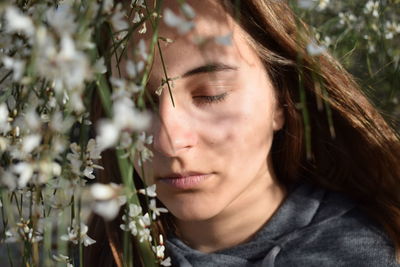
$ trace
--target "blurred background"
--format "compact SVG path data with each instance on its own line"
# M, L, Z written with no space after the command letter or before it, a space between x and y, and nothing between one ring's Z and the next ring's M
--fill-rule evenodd
M368 0L352 1L330 0L298 0L291 3L298 16L312 26L315 33L315 39L330 52L354 75L364 91L380 110L390 124L399 131L400 127L400 28L400 0Z

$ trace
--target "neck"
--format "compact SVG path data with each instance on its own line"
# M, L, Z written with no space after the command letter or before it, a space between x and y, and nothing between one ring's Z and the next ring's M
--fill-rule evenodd
M191 247L202 252L209 253L234 246L243 243L250 239L257 231L261 229L272 216L282 202L286 194L283 187L275 182L267 183L268 180L273 181L272 179L264 179L267 181L261 186L258 184L249 188L233 202L222 212L216 216L206 220L198 221L175 221L179 230L178 236Z

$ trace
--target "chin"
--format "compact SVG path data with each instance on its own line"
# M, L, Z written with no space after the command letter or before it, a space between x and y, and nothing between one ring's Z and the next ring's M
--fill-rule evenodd
M166 203L166 205L165 205L171 214L176 218L181 221L187 221L185 222L194 221L202 221L207 220L213 217L218 214L218 212L215 205L211 210L210 207L203 204L204 205L191 205L188 203Z
M181 221L186 222L204 221L209 219L213 217L214 216L208 213L205 213L189 211L188 212L184 211L176 211L172 212L171 210L171 214L173 214L175 218Z

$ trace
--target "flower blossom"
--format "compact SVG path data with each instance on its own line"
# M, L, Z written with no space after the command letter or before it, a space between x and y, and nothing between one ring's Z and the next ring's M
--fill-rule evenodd
M175 14L171 9L167 8L165 8L164 13L164 22L169 26L173 28L176 28L179 34L183 34L187 33L192 30L194 26L194 22L181 17Z
M10 6L6 8L5 16L6 24L6 30L11 33L16 33L21 32L28 36L32 36L33 35L35 30L34 25L30 17L29 17L24 14L17 8L13 6Z
M156 207L156 201L155 199L151 199L149 205L149 209L151 210L152 214L152 219L155 220L156 220L157 216L160 216L162 212L163 213L168 213L168 210L166 208L162 208Z
M130 204L128 208L128 213L123 215L122 219L124 223L119 226L124 231L130 231L133 236L138 236L140 242L147 241L151 242L152 238L150 229L151 223L151 219L148 213L141 215L142 210L141 207L134 204Z
M156 197L157 193L156 195L156 184L154 184L144 189L140 189L139 188L138 193L145 195L147 195L149 197Z
M30 220L24 221L26 220L21 219L19 223L16 224L18 228L18 232L21 238L26 241L30 243L35 243L40 241L43 239L42 235L43 234L38 231L36 231L28 225L30 225Z
M97 142L99 146L100 150L104 150L116 144L120 138L121 132L125 131L130 132L137 132L145 130L150 124L151 118L150 113L146 112L142 112L135 108L134 102L130 99L124 96L116 100L113 105L113 116L112 120L106 119L100 121L98 125L98 130L99 134L96 138Z
M68 231L67 235L63 235L61 236L61 240L68 241L72 242L74 244L78 244L79 241L83 242L83 246L88 246L95 243L96 241L91 238L87 235L88 227L88 226L83 223L80 224L80 231L78 230L78 226L76 223L75 218L72 223L72 227L68 227Z
M367 14L372 14L372 16L377 17L379 16L379 1L375 1L369 0L366 4L364 8L364 13Z
M11 126L9 122L9 111L7 106L5 103L1 103L0 106L0 134L1 132L4 136L5 135L11 130Z
M90 139L86 147L86 151L83 155L83 159L81 153L81 147L77 144L73 142L70 146L72 153L67 153L67 158L70 162L72 168L71 169L73 173L79 176L83 175L84 176L90 179L94 179L95 177L93 173L94 169L103 169L103 167L94 163L96 160L101 159L100 151L94 139ZM83 170L82 172L82 168L84 168Z
M96 201L93 206L93 211L105 219L109 221L113 219L118 215L120 208L126 201L126 197L122 195L122 187L114 183L106 184L94 183L90 188L90 192L95 201Z
M311 41L307 46L307 50L308 54L312 56L316 56L321 54L325 52L326 50L326 48L322 46L317 45L315 41Z
M400 24L399 24L395 22L391 22L387 21L385 24L385 38L388 39L393 39L394 35L399 34L400 32Z
M58 36L70 35L74 34L78 26L75 21L75 15L72 11L70 3L61 3L56 7L54 7L47 10L45 14L46 18L46 22L60 35Z
M9 57L5 56L4 58L3 56L3 64L5 68L13 71L13 80L15 81L19 81L23 76L25 69L25 61Z
M142 166L142 162L143 163L153 157L153 152L146 146L149 145L153 142L153 136L147 136L146 138L146 133L144 132L142 132L138 137L135 143L137 152L139 153L138 164L140 166Z

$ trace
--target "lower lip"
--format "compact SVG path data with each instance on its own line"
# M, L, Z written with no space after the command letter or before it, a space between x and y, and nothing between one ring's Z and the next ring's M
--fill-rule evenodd
M160 181L178 189L191 189L196 187L202 182L207 179L211 176L210 174L206 174L204 175L200 175L190 176L175 178L164 178L160 180Z

